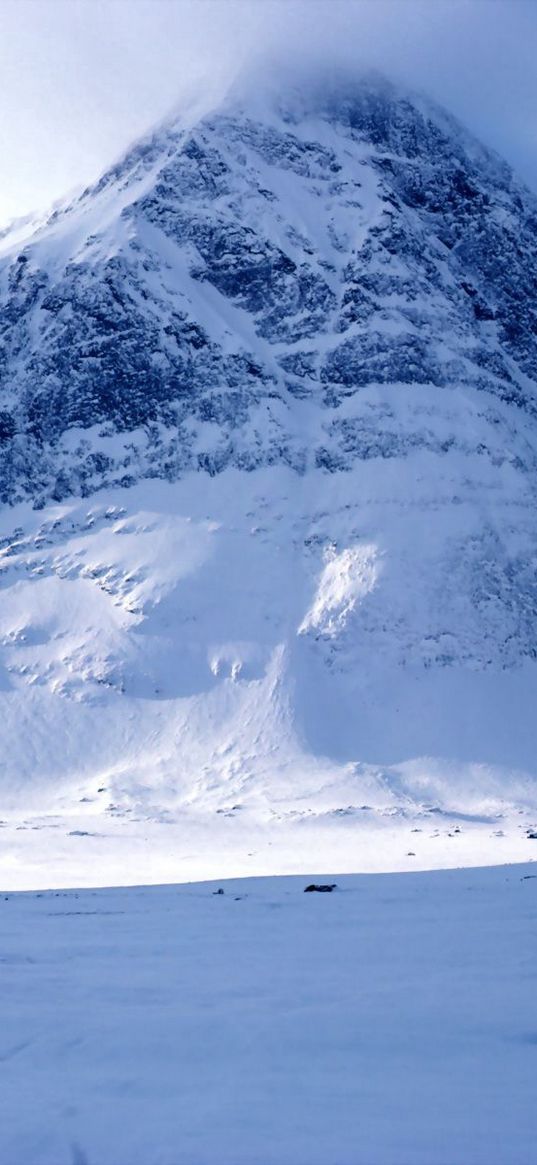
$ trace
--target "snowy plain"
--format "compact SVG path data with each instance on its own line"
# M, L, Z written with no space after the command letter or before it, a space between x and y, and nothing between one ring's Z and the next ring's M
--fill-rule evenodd
M159 887L3 895L0 901L1 926L0 1067L0 1161L9 1165L534 1165L536 1140L535 1069L537 1050L536 968L537 864L399 875L338 876L334 894L303 894L306 878L273 878Z

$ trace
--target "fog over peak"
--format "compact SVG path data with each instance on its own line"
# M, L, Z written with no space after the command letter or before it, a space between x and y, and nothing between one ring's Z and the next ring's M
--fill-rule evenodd
M528 0L225 0L38 0L4 0L0 10L0 66L4 83L0 127L4 177L0 194L0 225L64 195L71 187L92 181L134 140L201 89L207 105L216 104L240 74L266 86L266 78L293 77L298 88L314 74L337 77L374 68L413 90L424 90L459 118L488 145L501 152L527 182L537 189L537 75L534 65L537 48L537 5Z

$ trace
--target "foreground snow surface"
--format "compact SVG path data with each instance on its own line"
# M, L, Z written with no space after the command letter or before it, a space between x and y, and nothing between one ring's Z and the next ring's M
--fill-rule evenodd
M303 877L252 879L219 883L6 895L1 900L0 1159L4 1165L525 1165L535 1162L537 1115L534 1102L537 1019L535 1011L537 864L398 875L339 876L334 894L305 894Z

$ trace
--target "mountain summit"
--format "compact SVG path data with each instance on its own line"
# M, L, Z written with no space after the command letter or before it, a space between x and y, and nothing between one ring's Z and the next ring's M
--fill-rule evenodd
M0 487L2 499L0 682L5 747L0 786L11 813L95 815L113 831L124 819L200 829L201 849L223 846L236 873L258 834L256 869L290 865L294 846L305 869L321 854L325 868L400 865L408 822L453 813L489 839L493 820L515 821L506 855L520 855L520 826L537 811L535 714L537 595L537 201L502 162L435 105L372 78L273 94L236 89L215 111L172 120L136 146L97 183L26 236L24 225L0 239ZM463 842L445 843L409 846L422 864L461 864ZM178 851L154 873L193 869ZM470 836L464 858L497 854ZM14 832L12 863L28 864L28 853Z
M536 200L515 181L507 166L479 146L440 110L403 95L383 80L370 80L268 98L263 88L253 103L256 117L233 92L221 110L186 128L180 118L144 141L73 204L58 211L24 244L8 235L2 242L0 403L1 487L4 499L62 497L159 473L176 477L190 469L252 468L281 461L300 473L319 464L329 471L348 467L350 461L398 455L410 435L412 448L442 452L442 433L428 430L421 402L439 400L453 415L450 448L473 454L471 418L488 425L487 450L501 456L510 417L525 422L503 403L534 416L537 369Z

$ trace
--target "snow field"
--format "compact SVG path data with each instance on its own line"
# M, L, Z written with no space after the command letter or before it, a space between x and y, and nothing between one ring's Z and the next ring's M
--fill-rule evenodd
M1 899L0 1160L7 1165L377 1165L534 1165L537 1128L534 1088L537 1031L535 1005L537 866L529 865L392 876L329 876L339 886L332 895L303 894L308 878L270 878L147 888L3 895Z

